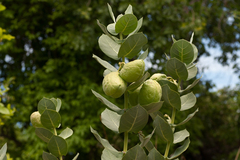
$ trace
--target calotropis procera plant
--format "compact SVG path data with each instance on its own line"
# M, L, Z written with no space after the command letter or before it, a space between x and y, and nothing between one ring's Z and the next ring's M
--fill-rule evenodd
M98 41L100 49L109 57L115 60L120 60L118 69L106 61L93 54L93 56L102 66L106 68L103 74L104 78L102 84L104 93L108 96L114 98L124 97L124 108L121 108L111 102L95 91L92 91L97 98L108 107L101 114L101 121L106 127L118 134L124 133L123 151L119 151L110 145L109 141L103 138L91 127L91 131L104 148L101 159L104 160L168 160L177 159L188 147L190 143L189 133L186 129L182 130L177 130L179 126L183 125L191 119L199 109L189 115L181 123L175 124L176 112L183 112L193 107L196 102L196 96L189 90L198 83L199 79L197 79L185 89L181 88L183 82L191 79L195 77L197 73L197 68L195 62L198 52L196 45L192 44L193 38L193 33L190 41L173 39L173 44L170 50L170 58L166 54L167 59L166 66L167 75L162 73L156 73L151 76L148 72L145 72L145 65L144 60L148 54L148 50L142 51L143 46L148 42L147 38L142 32L138 32L142 25L143 19L138 20L133 13L132 6L129 5L124 14L120 14L115 18L112 8L108 5L109 12L113 22L106 26L97 21L98 24L104 33L100 37ZM151 140L153 133L166 145L165 153L160 153L154 146ZM129 149L128 148L128 137L129 133L135 133L139 135L140 143ZM148 122L150 116L153 120L153 131L146 136L143 135L141 131ZM172 113L171 116L160 112L162 106L168 107ZM182 145L170 154L170 147L178 143L182 143ZM126 59L132 60L126 64Z
M39 101L38 106L38 111L33 112L30 117L31 122L35 130L36 135L43 141L47 143L47 146L50 153L46 152L43 151L43 152L42 156L43 160L63 160L62 156L66 155L68 152L68 146L66 140L69 137L73 134L73 131L69 128L64 129L59 135L57 132L57 127L58 129L61 125L61 117L59 113L61 106L61 100L57 98L57 99L53 98L49 99L48 98L44 98ZM72 159L76 160L78 156L78 154Z

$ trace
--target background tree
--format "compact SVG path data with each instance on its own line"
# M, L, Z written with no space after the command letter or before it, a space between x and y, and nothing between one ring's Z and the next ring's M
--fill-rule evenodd
M63 126L69 126L75 132L68 142L71 147L69 151L69 158L79 151L82 159L98 159L101 148L95 140L89 129L90 125L99 131L102 129L102 135L109 139L114 139L116 148L120 147L117 141L122 141L122 137L107 136L112 132L104 130L99 120L99 116L104 107L91 93L91 89L101 93L102 70L98 71L100 66L92 57L92 53L110 61L109 57L105 57L98 47L97 40L102 33L96 22L97 18L102 24L108 24L109 17L106 1L102 0L91 1L47 0L41 1L37 0L25 1L1 0L8 9L0 13L1 20L0 25L17 38L9 42L3 41L0 47L0 69L2 78L16 76L16 83L12 85L9 94L15 98L11 103L17 108L17 114L0 129L4 142L0 141L0 145L8 141L8 149L12 157L22 159L39 159L45 145L34 135L34 129L30 124L29 117L32 112L36 110L37 102L44 97L61 98L63 103L61 113ZM189 39L193 30L195 34L194 42L199 50L199 56L208 55L201 39L205 38L210 40L209 46L220 45L223 52L219 59L222 64L226 64L231 61L235 62L238 57L236 52L239 41L239 19L234 18L233 10L239 10L238 0L227 1L185 0L132 0L126 1L108 0L113 9L121 14L130 3L133 7L135 16L144 18L142 30L147 35L149 42L149 49L152 53L150 57L151 63L156 66L149 71L160 72L164 69L165 53L169 53L172 42L171 35L177 38ZM192 122L200 124L188 131L193 134L191 146L185 157L191 159L218 159L218 157L233 157L237 150L239 139L239 134L230 138L223 130L227 128L232 129L231 133L237 133L237 121L239 117L236 108L225 104L228 98L217 98L223 95L227 96L231 91L227 92L209 93L212 83L202 81L198 89L193 92L199 96L198 104L200 111ZM211 126L219 126L222 119L223 128L219 128L209 131ZM222 152L209 149L219 147ZM229 101L237 99L235 93ZM235 119L228 118L230 114L234 114ZM220 142L220 137L226 139ZM213 140L209 146L208 140ZM230 113L225 115L225 110ZM217 122L212 120L216 118ZM221 106L224 111L220 110Z

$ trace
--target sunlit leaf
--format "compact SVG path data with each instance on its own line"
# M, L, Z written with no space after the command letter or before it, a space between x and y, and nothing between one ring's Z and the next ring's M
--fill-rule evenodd
M145 52L140 55L138 59L143 59L143 60L147 58L148 54L148 48Z
M105 148L102 153L101 158L101 160L122 160L123 154L122 152L112 152L112 151Z
M98 61L101 65L107 69L108 69L113 72L117 71L117 69L109 63L107 61L103 60L97 56L93 54L93 56L92 57Z
M72 129L71 129L67 127L67 128L62 131L59 135L61 137L65 139L66 139L72 135L73 133Z
M113 131L118 133L119 126L120 122L121 115L120 115L115 112L111 111L107 109L105 109L101 114L101 120L102 122L105 126Z
M184 151L186 151L189 146L190 142L190 139L188 139L190 138L186 139L183 145L177 148L173 154L172 154L170 158L167 158L171 160L176 158L181 155Z
M188 137L190 136L189 132L185 129L174 133L174 141L173 142L174 144L179 143L183 141Z
M133 14L132 5L129 5L125 12L125 14Z
M187 81L195 77L197 74L198 69L197 68L195 64L190 65L192 66L187 67L188 75Z
M191 108L195 106L193 105L195 105L197 100L195 95L191 92L187 94L180 97L181 101L181 107L180 111L183 111Z
M144 83L147 78L150 77L150 73L146 72L143 77L138 80L137 81L130 84L127 88L127 90L132 91L139 87L140 85Z
M107 30L113 35L117 35L119 34L115 32L115 27L116 23L112 23L107 26Z
M7 148L7 144L6 142L0 150L0 160L4 160L6 158L5 155L6 157Z
M143 20L143 18L141 18L138 20L138 24L135 30L128 35L127 38L134 34L138 32L142 26Z
M109 13L113 21L116 22L114 14L110 5L107 3L108 7Z

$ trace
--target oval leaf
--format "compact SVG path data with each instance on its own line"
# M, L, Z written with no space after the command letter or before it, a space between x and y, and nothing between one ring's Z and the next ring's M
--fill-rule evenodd
M174 139L173 143L175 144L183 141L188 137L190 136L189 132L185 129L178 132L175 132L174 135Z
M165 160L163 156L164 155L162 155L157 151L155 147L149 152L147 159L148 160Z
M190 141L189 137L187 140L185 140L184 144L175 150L175 151L171 156L169 159L171 160L176 158L181 155L184 151L186 151L189 146L190 142Z
M138 145L135 146L129 150L127 152L123 158L122 160L146 160L147 158L146 154L143 148L142 148Z
M191 92L187 94L180 97L181 101L181 110L179 111L183 111L191 108L195 106L193 105L195 105L197 100L195 95Z
M68 150L67 142L61 137L59 136L53 135L53 136L50 140L48 144L48 149L51 153L57 157L59 157L67 154Z
M167 80L159 80L158 83L162 86L166 84L168 85L170 89L175 91L178 92L178 90L177 85L176 85L173 83Z
M143 18L141 18L138 20L138 24L135 30L128 35L127 38L134 34L138 32L142 26L143 20Z
M127 90L132 91L133 91L139 87L142 83L144 83L147 78L150 77L150 73L146 72L143 77L142 77L138 80L137 81L130 84L127 88Z
M172 107L178 109L176 110L180 110L181 106L181 102L179 93L171 89L170 88L167 84L166 84L162 86L162 94L164 102L168 105Z
M112 23L107 26L107 30L113 35L117 35L119 34L115 32L115 24L117 23Z
M107 61L103 60L97 56L93 54L93 56L92 57L98 61L102 66L109 70L113 72L117 71L117 69L109 63Z
M36 128L35 131L36 135L45 142L47 142L48 143L52 137L53 135L53 133L47 129L43 128Z
M57 157L49 153L45 152L43 152L42 156L43 160L58 160Z
M142 48L147 42L148 41L146 37L143 33L138 33L134 34L127 38L123 43L120 48L118 53L118 57L126 57L130 59L137 55L141 50Z
M61 137L65 139L66 139L72 135L73 133L72 129L71 129L67 127L67 128L62 131L59 135Z
M100 49L109 57L115 60L121 59L119 57L118 59L118 54L120 46L118 43L117 43L112 39L108 36L104 34L102 35L101 35L98 41Z
M164 102L165 101L159 101L161 102L152 103L148 105L144 106L142 107L145 108L149 114L157 111L160 110Z
M127 15L123 15L116 23L115 27L115 31L116 33L120 33L124 35L127 35L134 31L136 29L138 22L137 17L132 14L125 14Z
M187 81L188 80L189 80L195 77L197 74L198 69L197 68L195 64L191 64L191 66L187 67L188 75Z
M41 122L43 126L49 129L56 128L59 126L61 119L61 117L59 113L54 110L49 109L45 109L45 110L41 115Z
M56 110L56 107L52 100L45 98L43 98L39 101L38 106L38 110L41 115L46 109Z
M174 43L173 44L170 50L170 54L171 58L177 57L175 58L179 59L182 62L188 64L189 64L193 61L195 54L194 56L194 51L193 47L191 43L185 40L181 39L182 40L179 40Z
M161 117L157 115L154 120L153 125L156 129L156 133L160 139L164 141L164 142L168 142L172 143L173 141L173 133L171 128L167 121L166 121Z
M102 153L101 158L101 160L122 160L123 154L124 153L118 152L112 152L112 151L105 148Z
M175 58L171 58L171 59L167 61L166 66L167 72L175 79L180 79L186 81L188 77L188 72L185 64L179 60Z
M148 121L148 114L146 110L142 107L140 106L136 106L132 108L131 108L128 110L121 116L119 130L120 134L122 132L137 132L141 130L147 123Z
M105 126L113 131L118 133L119 126L120 122L121 115L120 115L115 112L111 111L107 109L105 109L101 114L101 120L102 122Z
M7 148L7 144L6 142L0 150L0 160L4 160L5 156L6 156Z
M180 91L181 95L182 94L187 91L194 87L200 80L202 77L198 78L200 79L193 80L195 81L190 85L188 85L185 89Z

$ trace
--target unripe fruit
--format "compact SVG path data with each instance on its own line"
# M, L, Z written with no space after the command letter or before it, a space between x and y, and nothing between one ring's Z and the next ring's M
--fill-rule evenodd
M161 98L162 94L162 89L158 82L154 80L150 79L146 80L143 84L143 85L140 90L138 100L139 98L139 104L143 106L146 105L153 103L159 102Z
M142 86L142 85L138 87L138 88L131 92L130 90L129 93L129 102L131 106L136 106L138 103L138 97L140 90Z
M153 74L150 78L150 79L158 81L162 80L166 80L167 78L168 77L164 74L158 73Z
M128 63L124 65L122 69L121 69L119 73L120 77L126 81L127 82L134 82L141 78L143 76L145 69L145 65L144 61L139 59L140 60L135 60Z
M127 83L120 77L118 72L112 72L108 74L104 77L102 84L104 93L109 96L114 98L118 98L123 95L123 94L126 90L127 86Z
M32 113L30 117L30 120L33 126L37 128L43 127L42 123L41 122L41 114L37 111L36 111Z

